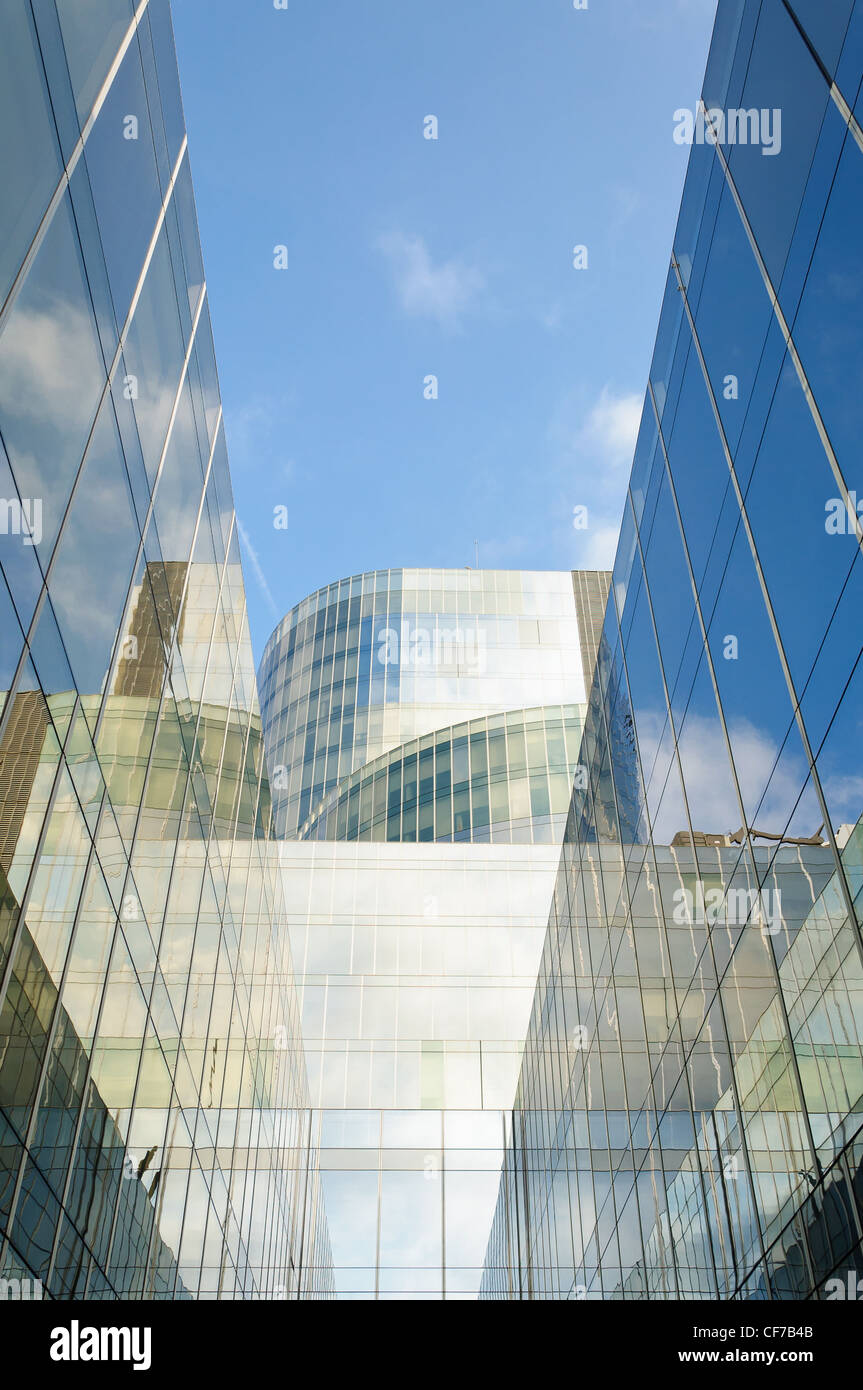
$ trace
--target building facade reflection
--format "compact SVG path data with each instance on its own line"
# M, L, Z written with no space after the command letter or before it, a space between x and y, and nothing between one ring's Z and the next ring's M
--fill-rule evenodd
M45 1298L275 1298L327 1296L332 1284L280 880L272 857L271 810L218 385L167 1L57 2L4 6L0 52L3 145L0 249L0 1277L41 1283Z
M859 523L861 394L854 386L863 357L859 304L863 170L860 93L863 70L863 6L848 0L822 7L799 0L720 0L701 101L706 112L772 113L772 148L728 138L731 121L692 147L581 752L590 778L573 796L483 1285L486 1296L508 1298L823 1298L830 1279L861 1267L861 867L861 567Z
M547 573L395 570L355 576L303 601L280 625L267 647L261 672L264 731L277 816L296 828L279 846L302 1011L302 1026L338 1293L343 1299L474 1299L477 1295L499 1182L507 1112L511 1109L584 720L585 672L593 668L610 575L601 572Z

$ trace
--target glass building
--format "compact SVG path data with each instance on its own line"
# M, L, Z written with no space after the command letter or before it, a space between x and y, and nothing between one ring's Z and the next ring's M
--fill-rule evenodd
M279 874L273 860L270 801L212 338L167 0L23 0L3 6L0 34L0 116L6 136L0 158L0 820L0 1276L53 1298L277 1298L327 1296L332 1285Z
M392 569L358 575L323 588L293 608L270 637L258 673L277 832L282 835L311 834L340 839L337 805L335 825L319 824L333 792L351 792L347 779L355 772L374 777L391 765L381 758L426 735L478 720L474 728L439 736L438 744L494 734L504 723L481 723L505 712L536 712L538 708L584 702L591 666L582 645L597 634L603 590L596 571L584 571L575 585L569 572ZM371 838L431 840L461 834L454 815L451 831L439 833L430 816L431 797L421 794L414 836L406 824ZM518 802L501 808L494 821L513 823L551 815ZM542 766L560 771L568 756L553 743L541 755ZM572 731L572 710L559 710L556 718ZM559 814L569 802L549 787ZM395 800L411 801L407 781ZM372 804L368 820L379 826L379 814Z
M348 1299L469 1299L477 1297L500 1179L507 1113L511 1110L584 721L586 672L593 670L610 574L393 570L355 576L300 603L270 638L260 673L263 723L277 819L288 828L279 849L302 1016L302 1027L337 1291Z
M863 884L863 780L858 773L863 694L860 630L863 584L858 496L863 496L863 238L863 4L848 0L720 0L689 163L580 756L589 776L573 793L482 1288L488 1298L691 1298L792 1299L830 1297L828 1280L863 1270L863 974L860 927Z

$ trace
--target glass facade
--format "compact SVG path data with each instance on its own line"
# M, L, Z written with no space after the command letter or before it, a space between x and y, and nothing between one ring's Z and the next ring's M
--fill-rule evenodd
M0 105L6 138L0 158L0 602L0 1277L40 1281L46 1298L274 1298L328 1296L332 1283L280 879L273 857L271 806L213 348L167 0L36 0L3 6L0 49Z
M301 999L302 1030L337 1291L344 1299L471 1299L477 1296L500 1178L506 1114L512 1107L560 846L538 845L319 843L286 842L280 846L284 893L290 904L290 940Z
M573 795L483 1282L484 1295L503 1298L819 1298L829 1279L863 1269L863 954L861 936L863 782L857 769L861 715L861 475L863 214L863 5L852 0L720 0L703 90L702 136L693 143L580 756L590 776Z
M502 712L585 701L585 667L574 585L569 573L545 572L397 569L360 574L322 589L296 606L272 633L258 672L277 833L295 836L330 793L354 772L408 742L451 725ZM600 590L597 572L582 572L587 593Z
M598 572L535 574L452 571L387 571L358 577L296 608L271 641L261 678L268 692L265 734L273 787L291 789L286 806L293 817L304 779L326 778L328 747L339 749L347 711L362 740L345 746L346 773L304 825L279 845L306 1056L338 1297L349 1299L476 1299L499 1185L507 1118L513 1101L585 713L583 671L592 669L610 575ZM455 657L439 635L447 630L486 634ZM359 670L373 662L376 673L359 702L357 641L367 641ZM278 657L280 633L299 633L291 657ZM284 719L288 710L304 733L286 741ZM524 709L522 701L543 691L553 703ZM289 746L300 762L283 764Z
M338 785L301 829L299 838L418 842L561 843L583 729L583 704L494 715L436 731L383 755Z

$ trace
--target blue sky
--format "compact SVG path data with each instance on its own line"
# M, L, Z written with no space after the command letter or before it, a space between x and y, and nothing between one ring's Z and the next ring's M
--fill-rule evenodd
M256 659L279 616L307 593L344 575L387 566L474 566L489 568L563 568L611 565L689 150L673 141L673 112L698 100L715 8L714 0L591 0L585 12L562 0L296 0L280 11L269 0L173 0L175 31L238 518L242 528L250 619ZM588 247L588 269L573 269L574 245ZM588 530L571 525L576 505L588 507ZM288 269L274 269L274 247L288 247ZM428 115L438 117L438 140L423 138ZM438 377L438 399L425 399L425 379ZM274 526L276 507L288 508L287 530Z

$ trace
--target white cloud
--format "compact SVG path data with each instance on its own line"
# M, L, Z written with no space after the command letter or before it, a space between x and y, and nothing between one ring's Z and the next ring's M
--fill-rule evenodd
M407 313L434 318L443 324L454 325L468 309L485 284L484 276L476 269L454 259L435 265L424 240L420 236L409 237L401 233L392 233L378 241L377 246L387 257L393 272L396 289L402 306Z
M843 776L838 775L822 777L822 784L826 799L831 811L834 824L838 824L840 820L855 824L863 812L863 777L852 774Z
M576 544L572 562L574 568L609 570L613 568L619 533L619 526L613 522L594 522L591 515L590 525L583 531L575 530Z
M589 398L583 386L571 389L558 403L549 424L548 434L561 482L559 515L569 515L571 528L568 549L573 567L608 569L613 567L627 484L641 417L642 399L638 394L617 391L606 384L598 394ZM576 525L573 509L584 507L587 512L587 526Z
M618 392L606 384L592 402L586 401L584 389L570 390L559 402L550 421L548 435L562 466L570 476L574 473L589 482L594 493L614 494L615 500L622 497L622 490L628 478L641 418L643 397L634 393Z
M57 429L89 428L105 375L89 317L76 306L56 296L45 310L22 308L11 315L0 346L0 365L3 375L3 405L17 419L32 419Z
M616 468L630 467L634 453L642 411L642 398L635 394L614 395L606 385L588 416L581 434L581 445L598 453L604 462Z
M816 831L821 818L813 789L809 785L795 807L806 774L803 763L777 762L778 744L770 731L760 729L747 719L741 718L729 722L729 731L741 793L751 825L766 832L810 835ZM690 711L679 734L689 809L695 829L712 833L732 833L740 829L740 811L734 790L725 738L719 720ZM638 715L638 736L644 776L649 780L662 745L661 780L667 775L671 750L669 742L662 744L666 716L643 708ZM653 829L658 843L667 843L687 822L677 774L671 776ZM794 807L788 832L785 825Z

